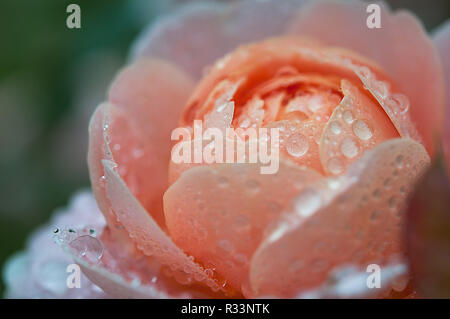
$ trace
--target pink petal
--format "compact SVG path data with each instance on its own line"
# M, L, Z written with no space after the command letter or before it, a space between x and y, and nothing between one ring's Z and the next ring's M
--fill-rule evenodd
M248 263L254 251L261 241L266 226L278 216L290 199L309 183L318 179L322 176L314 171L281 161L278 172L274 174L260 174L260 164L217 164L192 168L184 172L174 184L166 192L164 198L164 206L167 225L171 235L176 244L191 254L206 266L213 268L220 277L225 279L228 285L239 291L248 274Z
M192 87L190 80L175 68L167 63L159 60L147 60L143 59L124 69L118 76L111 87L108 98L115 106L101 105L92 117L90 125L90 138L88 158L93 189L101 210L108 217L110 207L104 193L102 159L107 158L107 151L120 167L120 174L137 198L159 223L163 225L162 196L168 185L168 165L170 157L170 133L175 128Z
M80 289L68 289L66 282L68 274L66 270L68 265L73 263L73 259L56 245L52 237L56 228L66 227L103 229L105 222L91 192L81 192L74 195L67 207L56 212L49 223L41 227L31 235L27 242L26 250L8 260L3 270L5 285L5 297L12 298L102 298L109 297L100 288L87 279L85 275L81 274Z
M403 291L408 281L407 266L403 263L397 261L383 267L380 276L380 289L370 289L367 284L367 279L370 274L365 267L348 266L348 265L334 269L330 272L330 276L324 284L311 290L302 293L296 297L302 299L325 299L334 298L332 299L343 298L347 299L350 298L385 298L389 296L391 289Z
M322 134L320 145L320 159L327 175L338 175L347 170L347 167L363 155L366 150L370 150L375 146L385 141L399 136L397 131L388 118L381 107L372 101L355 86L348 81L342 80L342 89L344 96L341 102L334 110Z
M287 24L292 17L294 12L306 1L282 0L272 1L264 1L250 0L248 1L237 1L230 4L217 2L213 3L189 4L172 14L161 19L145 31L135 46L133 52L133 57L146 56L152 56L161 57L175 63L197 78L201 76L204 69L215 61L241 44L252 42L273 36L283 34Z
M210 296L195 288L189 287L177 283L166 275L167 269L151 257L146 256L136 249L131 250L124 250L122 245L115 240L108 228L100 229L100 232L93 234L85 228L73 228L69 230L62 230L56 235L57 240L66 252L70 254L74 260L81 268L83 272L89 280L99 286L108 296L118 298L205 298Z
M292 201L285 213L274 226L253 256L250 267L250 285L253 295L262 295L289 296L323 284L330 269L350 263L364 267L374 262L382 266L389 262L391 257L401 253L402 219L400 214L404 205L404 200L416 180L430 161L422 145L409 139L394 139L379 145L372 150L368 151L340 177L321 180L302 191L298 197Z
M132 193L116 171L117 168L115 163L105 159L103 163L105 170L105 174L106 194L116 214L118 222L123 225L129 235L139 248L145 255L152 256L159 262L164 265L168 265L172 271L179 273L178 281L189 284L195 281L204 282L216 292L221 288L215 280L210 277L209 273L193 260L193 258L189 257L178 247L172 241L142 206Z
M444 74L446 82L446 110L444 124L444 137L443 135L444 151L446 155L447 165L450 168L450 57L450 21L447 21L444 25L440 27L434 35L434 41L439 51L440 55L443 65Z
M318 39L329 45L339 46L344 48L353 50L377 62L397 84L399 88L410 100L412 118L419 132L423 138L428 151L432 151L434 138L440 134L442 126L444 93L444 89L440 62L436 50L417 19L407 12L391 13L383 4L381 12L381 29L370 29L366 27L366 20L369 15L366 11L367 4L355 2L348 3L342 2L318 2L304 7L297 18L293 22L292 31L293 33Z

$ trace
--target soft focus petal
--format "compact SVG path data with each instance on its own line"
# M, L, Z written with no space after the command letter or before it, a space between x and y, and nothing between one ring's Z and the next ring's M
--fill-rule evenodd
M115 106L109 107L105 104L101 105L93 115L90 125L90 140L88 157L91 181L96 198L103 213L108 216L110 208L104 193L104 174L101 160L106 159L108 153L120 167L119 172L122 177L143 206L149 211L159 224L163 225L162 196L168 184L167 179L171 144L169 143L171 130L175 128L183 107L192 88L191 82L185 75L169 64L159 60L145 59L136 62L122 71L116 79L110 89L108 99ZM104 124L108 117L110 123Z
M161 19L147 29L136 44L132 53L132 57L149 56L161 57L176 63L192 75L198 78L202 75L203 70L217 59L236 48L238 45L263 39L269 37L283 34L289 22L298 8L308 1L288 0L267 1L249 0L231 3L207 2L186 5L174 13Z
M311 37L324 42L325 44L337 46L353 50L375 61L383 68L399 87L401 92L407 95L410 101L412 118L419 132L423 138L428 151L433 150L434 141L441 133L443 113L444 89L441 66L438 55L432 43L418 20L410 14L406 12L391 13L383 4L381 8L381 28L370 29L365 25L368 15L366 11L367 3L352 1L346 2L318 2L305 6L293 23L291 31L296 34Z
M214 269L219 276L225 278L228 285L239 291L243 282L247 279L249 261L255 250L260 243L267 225L276 219L289 201L307 185L321 178L320 174L312 170L290 164L282 161L276 174L260 174L260 164L218 164L211 166L196 167L186 171L166 192L164 198L164 204L167 226L175 243L194 256L205 265Z
M118 298L179 298L208 297L204 294L177 283L165 275L165 268L154 258L146 256L136 249L127 249L113 236L107 227L94 232L92 228L79 228L73 227L61 229L55 235L56 241L73 259L81 268L83 272L89 280L99 286L108 296Z
M29 238L26 250L11 258L7 263L4 270L4 280L6 284L6 297L11 298L103 298L108 297L99 287L93 284L82 274L81 281L81 289L68 289L66 282L68 274L66 270L67 266L73 263L73 259L56 245L52 237L56 227L73 227L102 229L105 224L103 216L98 209L94 198L90 192L83 192L76 195L66 209L57 211L49 224L42 227Z
M367 269L363 267L348 266L340 267L331 271L329 277L325 283L319 287L302 293L296 297L301 299L338 298L356 298L389 297L390 288L404 290L405 286L405 278L408 283L407 266L403 263L399 262L395 262L385 266L382 270L380 276L380 289L374 289L368 288L367 282L368 274Z
M117 168L115 163L104 159L105 175L106 195L116 213L118 222L124 226L129 235L136 244L138 248L148 256L154 256L157 261L164 265L168 265L174 273L175 278L180 282L185 284L189 284L195 281L203 282L217 292L221 288L217 282L198 264L194 262L193 258L189 257L178 247L174 243L151 217L134 196L116 171Z
M421 180L413 194L407 211L406 220L407 231L406 236L407 241L408 257L415 285L420 295L427 298L450 298L450 184L448 171L446 171L444 163L439 159L434 163L432 167Z
M439 51L440 55L443 65L444 73L446 84L446 109L444 125L444 138L443 136L444 151L446 156L447 166L450 167L450 19L445 24L440 27L434 34L434 41Z
M369 151L358 161L353 164L343 176L321 180L302 191L292 202L290 207L282 217L274 226L256 252L251 262L250 271L250 283L254 295L266 295L289 296L322 284L325 280L329 271L337 266L351 263L365 267L371 263L386 265L392 257L402 253L401 240L401 215L405 198L417 179L429 162L429 158L422 145L409 139L394 139L381 144Z

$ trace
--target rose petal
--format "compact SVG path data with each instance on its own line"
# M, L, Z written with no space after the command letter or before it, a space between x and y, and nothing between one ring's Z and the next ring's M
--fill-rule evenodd
M100 240L95 237L83 233L83 230L71 228L70 232L77 235L70 236L67 230L60 231L58 241L62 246L66 252L70 254L76 264L78 264L83 272L90 281L101 287L103 291L112 297L119 298L168 298L169 296L163 291L159 291L154 284L146 285L140 283L138 275L134 275L136 280L135 281L125 278L127 271L131 274L131 268L124 272L118 267L118 263L123 260L116 260L109 255L105 255L105 242ZM157 273L145 272L150 278L154 277ZM96 248L101 249L101 256L98 251L91 251ZM133 258L137 256L127 256ZM91 255L96 254L96 257ZM136 264L139 261L135 260Z
M226 279L228 285L239 290L248 273L248 263L254 251L259 244L266 226L278 216L285 204L307 184L318 179L322 176L313 170L296 166L282 161L276 174L261 174L260 167L266 165L254 164L220 164L192 168L186 171L166 192L164 198L164 207L168 229L175 243L194 256L205 265L216 270L218 275Z
M70 289L67 285L67 266L73 263L73 259L57 246L52 238L56 227L73 227L102 229L105 224L104 218L98 208L92 193L85 191L75 194L66 208L58 210L53 216L50 222L33 233L27 241L26 250L8 260L3 270L3 277L5 284L5 297L10 298L103 298L108 297L100 288L91 282L82 273L80 280L81 287L77 289Z
M298 298L302 299L347 298L369 298L376 297L380 298L387 297L392 287L404 287L405 278L408 279L407 272L407 266L401 262L396 262L385 266L381 269L380 276L380 289L370 289L367 284L367 279L370 274L366 269L360 267L350 266L340 267L331 271L329 277L323 285L314 289L301 293Z
M342 86L344 97L340 104L334 110L322 134L320 145L320 158L324 169L327 174L336 175L340 174L346 170L348 166L362 156L364 152L385 141L400 136L380 106L375 103L366 96L356 87L349 82L344 80Z
M413 16L406 12L392 13L381 3L381 28L369 29L366 25L366 20L369 15L366 11L367 4L356 2L347 3L343 2L318 2L304 7L293 23L291 31L296 34L312 37L322 41L326 44L333 45L353 50L377 62L399 86L401 92L407 95L411 103L411 112L412 118L419 132L424 139L428 151L432 151L434 138L440 134L442 126L444 93L444 89L439 58L435 49L419 22Z
M176 12L159 20L156 24L150 26L142 35L136 44L132 52L132 57L149 56L162 57L177 64L197 78L201 76L205 67L212 64L216 60L237 47L238 45L263 39L268 37L282 34L294 13L305 1L284 0L268 1L249 0L224 4L225 3L204 3L190 4L182 7Z
M183 277L178 279L188 284L194 281L204 282L215 291L221 288L216 281L211 278L203 268L189 257L178 247L172 241L152 218L133 195L119 175L116 171L116 163L104 159L103 163L105 170L106 195L115 211L119 223L124 226L126 230L137 246L141 250L148 256L154 256L161 264L169 266L172 270L180 272Z
M164 274L166 269L154 259L144 255L136 249L132 251L124 250L122 245L115 240L108 228L101 229L93 234L91 229L70 228L70 230L60 230L56 236L56 240L81 268L85 275L111 297L122 298L205 298L210 296L193 287L187 287L176 282Z
M171 130L176 127L179 118L192 86L190 80L175 68L167 63L159 60L147 60L143 59L124 69L118 76L111 87L108 99L114 106L101 105L93 115L90 125L90 141L88 157L92 186L100 207L106 217L109 213L110 207L104 194L102 159L106 158L107 150L116 162L121 167L119 172L140 202L154 217L158 223L163 224L162 195L168 185L167 177L171 146L169 142Z
M395 139L384 143L367 152L340 177L321 180L306 189L291 203L289 208L276 224L255 253L250 266L250 282L253 295L266 295L289 296L314 287L323 283L329 270L339 265L351 263L365 267L371 263L386 264L392 256L402 253L400 245L402 219L400 214L405 198L416 180L430 161L422 145L409 139Z
M444 74L446 82L446 110L444 128L444 137L443 135L444 150L446 157L447 162L447 166L450 167L450 57L450 21L448 21L438 29L434 34L434 41L439 51L443 65Z

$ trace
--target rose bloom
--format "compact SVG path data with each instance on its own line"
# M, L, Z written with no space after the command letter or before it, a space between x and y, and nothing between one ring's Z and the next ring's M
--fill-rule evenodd
M445 98L443 70L450 74L448 64L443 68L436 48L417 19L408 12L392 12L381 3L381 28L368 29L366 4L357 2L246 1L241 2L188 5L151 26L134 46L131 64L120 72L111 86L105 102L98 107L91 119L88 159L94 200L89 191L77 195L67 210L56 215L52 222L56 241L63 249L52 245L48 227L35 234L30 243L29 251L14 258L5 272L10 296L160 298L229 297L413 297L417 294L406 265L403 238L405 201L437 152L442 134ZM205 127L228 128L279 128L280 169L274 174L260 174L260 163L206 163L182 164L171 161L171 131L178 127L193 129L195 120L202 120ZM65 267L73 260L82 267L83 275L80 289L67 289ZM382 268L382 289L366 289L367 268L373 263ZM449 50L450 33L447 25L439 33L441 56Z

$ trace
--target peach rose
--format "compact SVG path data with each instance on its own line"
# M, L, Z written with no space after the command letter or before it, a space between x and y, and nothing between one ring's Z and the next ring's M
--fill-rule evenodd
M91 119L88 160L93 193L106 223L73 217L80 213L71 213L72 228L58 228L56 239L81 267L87 278L109 296L162 298L175 297L362 297L374 292L365 289L365 277L358 289L342 292L333 282L355 278L371 264L380 265L385 271L380 296L415 296L404 261L405 251L402 242L406 199L427 167L437 148L434 142L441 140L445 90L441 63L436 49L416 18L406 12L392 12L381 3L382 28L373 30L366 27L366 3L287 1L271 2L247 1L228 4L191 5L164 19L144 34L133 50L133 62L115 78L104 103L97 108ZM279 168L276 174L260 174L260 163L211 163L181 164L171 161L171 131L178 127L193 129L195 120L202 120L207 127L228 128L279 128Z

